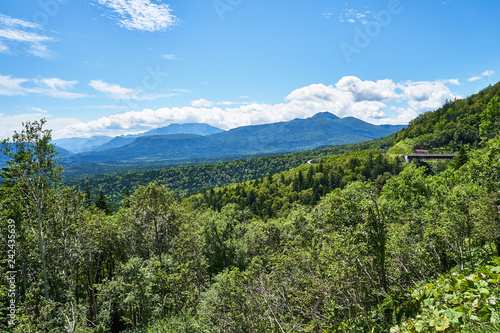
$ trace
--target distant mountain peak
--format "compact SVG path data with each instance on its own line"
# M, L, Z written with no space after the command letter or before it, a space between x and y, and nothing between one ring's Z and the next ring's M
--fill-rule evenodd
M167 126L154 129L138 135L135 137L143 136L158 135L181 134L194 134L203 136L223 132L223 130L204 123L187 123L181 124L175 123Z
M329 112L325 111L326 112L320 112L313 116L312 118L326 119L335 120L340 119L339 117Z
M384 128L353 118L340 118L330 112L321 112L312 117L305 119L296 119L286 122L240 127L210 135L182 134L173 135L170 131L167 136L159 130L149 131L148 135L137 139L129 138L129 142L124 141L116 143L121 145L112 146L119 138L115 138L105 145L88 154L77 156L83 161L104 163L118 161L127 161L145 163L172 160L203 159L236 156L246 156L314 149L320 146L345 144L370 140L382 137L396 132L399 128Z

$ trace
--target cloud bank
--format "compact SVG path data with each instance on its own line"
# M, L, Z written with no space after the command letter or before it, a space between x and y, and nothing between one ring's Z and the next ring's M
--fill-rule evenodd
M446 101L461 97L451 92L448 85L459 85L458 80L423 81L419 82L408 81L396 83L392 80L364 81L354 76L348 76L341 79L334 85L314 84L292 91L281 103L275 104L223 102L215 102L204 99L193 100L190 106L169 108L161 108L157 110L146 109L141 111L132 111L101 118L87 123L80 123L69 126L62 131L60 135L75 136L104 135L116 135L141 132L175 123L187 123L194 122L205 123L224 129L229 129L241 126L262 124L309 117L319 112L328 111L340 117L352 116L376 124L406 124L422 112L434 110L442 106ZM131 92L123 90L124 95Z

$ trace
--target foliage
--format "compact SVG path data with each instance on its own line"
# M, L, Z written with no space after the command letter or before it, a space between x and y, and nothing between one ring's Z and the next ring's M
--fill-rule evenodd
M390 154L395 155L399 155L412 154L415 146L416 146L416 144L415 140L409 138L405 138L405 139L399 141L393 146L389 149L387 153Z
M257 215L270 217L279 216L286 213L293 203L299 203L307 205L315 205L321 197L337 188L344 188L349 182L371 180L381 188L387 180L401 171L401 163L398 159L394 159L375 150L358 151L345 155L337 156L321 161L317 164L308 164L287 172L276 175L269 174L266 178L249 182L211 190L190 198L185 202L190 202L194 205L204 205L216 210L230 203L234 203L242 207L249 207L252 212Z
M123 193L128 190L132 192L141 186L145 186L155 180L160 185L165 185L178 197L185 197L207 189L220 187L235 183L239 183L262 178L270 174L281 173L305 164L309 161L315 162L336 155L346 154L358 150L374 149L381 150L388 149L392 144L393 136L366 142L307 151L274 155L216 163L158 169L146 171L139 171L117 172L107 175L89 176L89 170L83 171L85 178L69 180L65 182L67 186L73 186L77 189L89 193L90 197L96 196L102 189L111 206L119 207L123 199ZM139 167L138 165L127 165L126 170L133 170ZM109 166L104 168L109 171ZM119 166L118 170L123 170Z
M477 147L480 143L482 138L492 138L498 134L499 103L500 83L495 85L488 87L477 94L464 99L446 103L443 107L435 111L422 114L410 122L407 128L399 132L395 140L395 144L409 138L413 140L414 144L414 148L425 149L431 149L445 148L449 151L457 151L460 146L466 145L472 147Z
M50 217L45 214L56 196L55 188L60 180L62 169L58 166L59 160L54 145L50 144L51 138L51 131L42 129L46 121L43 119L39 122L29 122L23 123L23 129L21 133L15 132L10 146L7 138L2 143L2 153L9 157L8 167L3 169L2 176L6 181L5 191L8 197L6 204L17 206L19 216L26 220L26 224L19 224L21 237L28 237L29 232L36 229L38 233L39 253L43 270L45 298L49 301L49 291L47 267L47 257L49 250L49 245L44 235L50 227ZM26 264L26 256L23 256L23 265ZM21 241L21 246L26 246L25 242ZM23 252L28 251L24 247Z
M500 308L498 302L500 295L500 258L497 257L487 265L482 267L472 274L467 275L455 273L443 276L434 282L420 286L412 292L410 301L418 307L417 317L409 319L398 328L402 332L437 332L444 331L451 332L459 330L463 332L468 330L460 330L461 327L468 326L480 325L483 331L500 329Z
M108 215L111 214L112 210L110 205L109 205L105 196L102 190L100 190L98 195L94 203L95 207L101 210L106 214ZM91 196L87 195L86 198L90 197Z
M500 126L500 96L496 95L489 102L487 107L481 114L480 134L484 138L489 139L495 137L498 133Z

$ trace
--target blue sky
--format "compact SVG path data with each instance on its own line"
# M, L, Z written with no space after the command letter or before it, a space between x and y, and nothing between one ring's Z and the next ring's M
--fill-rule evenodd
M309 117L318 112L329 111L341 117L352 116L377 124L404 124L423 112L438 108L448 99L465 97L499 81L500 28L499 1L442 0L335 1L255 0L24 0L0 2L0 137L7 137L25 121L46 118L55 138L136 133L174 123L202 122L225 129L245 125L258 124Z

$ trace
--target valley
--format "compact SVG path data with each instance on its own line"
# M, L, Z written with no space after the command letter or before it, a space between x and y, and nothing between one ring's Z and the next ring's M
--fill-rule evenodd
M241 127L225 131L213 128L205 124L171 125L163 129L150 131L137 136L116 137L89 151L73 154L63 154L63 162L68 176L82 175L86 172L93 173L97 170L146 168L155 169L158 165L169 166L201 163L211 161L234 160L254 156L308 150L320 147L337 146L366 141L387 136L405 127L403 126L376 126L354 118L341 119L330 113L324 112L307 119L298 119L288 122ZM56 140L54 143L64 150L71 148L69 144ZM74 138L75 143L85 140Z

